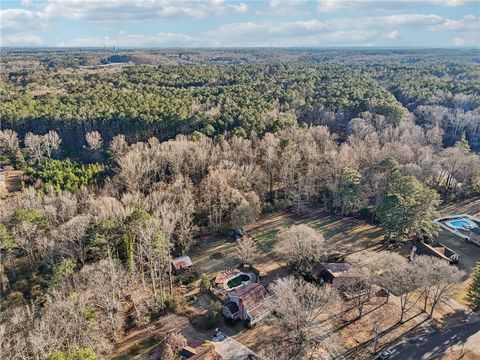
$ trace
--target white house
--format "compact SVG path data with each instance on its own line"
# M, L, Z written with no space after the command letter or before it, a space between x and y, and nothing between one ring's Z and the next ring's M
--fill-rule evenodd
M235 319L246 320L250 322L250 325L253 325L269 315L272 311L270 303L268 299L269 295L265 288L261 284L255 283L251 283L229 293L229 301L222 307L222 313L226 318Z

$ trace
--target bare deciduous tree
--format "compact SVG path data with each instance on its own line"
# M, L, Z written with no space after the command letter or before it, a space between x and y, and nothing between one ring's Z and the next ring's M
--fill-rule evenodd
M353 266L345 275L347 281L342 285L341 289L349 300L348 304L353 306L358 311L357 319L360 319L363 315L363 311L366 304L368 304L373 294L372 286L374 281L374 276L368 268L364 267L359 267Z
M383 273L377 278L380 284L394 295L399 297L400 301L400 322L403 322L405 314L417 303L418 299L414 295L415 291L421 286L420 279L420 275L415 267L411 264L402 256L391 252L389 259L390 263L384 269Z
M54 232L53 236L56 240L57 250L59 254L70 258L76 259L81 262L82 265L85 264L87 255L87 245L85 235L91 223L91 217L88 215L77 215L65 223L61 224Z
M85 138L87 145L88 149L95 151L97 151L101 149L103 141L100 133L96 131L91 131L93 132L88 132L85 134Z
M55 131L49 131L48 133L43 136L44 146L45 152L47 156L47 157L51 157L53 151L58 149L61 143L61 139L57 132Z
M159 303L163 308L164 296L164 275L170 266L170 257L169 255L170 245L165 242L164 234L161 229L161 221L153 217L148 217L139 221L136 225L134 230L136 237L135 243L136 247L135 256L137 267L143 279L145 270L150 281L154 301Z
M430 256L417 256L414 261L415 268L416 268L420 278L419 281L422 291L422 295L424 300L423 310L427 312L427 306L430 301L431 308L429 314L430 318L432 316L437 305L449 297L452 293L456 284L458 284L464 273L455 267L450 265L447 261Z
M335 289L327 285L320 287L292 277L277 279L270 287L272 294L271 300L272 305L275 310L275 315L272 321L277 326L287 331L288 335L286 341L290 343L295 349L303 354L319 346L329 348L335 345L335 342L331 336L328 327L324 321L329 315L328 307L332 307L340 301L340 299Z
M123 134L119 134L119 135L114 136L109 145L109 150L116 162L121 157L127 152L129 147L124 135Z
M61 143L61 139L56 131L50 131L44 135L36 135L30 132L25 135L24 142L26 148L31 158L36 162L40 160L46 155L47 157L51 157L53 151L58 149Z
M34 134L29 132L25 135L24 142L26 148L30 156L34 162L37 162L42 159L45 153L45 149L44 145L43 136Z
M15 131L8 129L3 129L5 130L0 130L0 148L3 152L7 149L19 149L19 142L18 135Z
M242 264L253 264L258 257L259 257L259 253L254 242L252 238L248 236L243 236L237 243L236 251L236 255Z
M44 249L47 238L45 231L39 224L26 220L21 220L13 226L12 233L13 237L15 238L16 246L24 251L27 257L31 269L35 268Z
M325 242L323 235L314 229L306 225L302 224L303 225L295 225L280 232L278 236L278 241L274 249L276 254L287 261L293 267L300 271L308 271L314 263L322 259L325 254L324 242Z
M258 195L253 192L250 192L243 195L239 201L235 206L231 213L231 223L235 228L239 228L247 225L251 223L260 215L261 209L261 204Z

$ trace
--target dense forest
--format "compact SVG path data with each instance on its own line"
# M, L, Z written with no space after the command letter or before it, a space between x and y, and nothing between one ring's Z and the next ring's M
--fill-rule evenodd
M172 275L170 260L195 248L203 234L223 233L250 225L263 213L284 209L300 214L315 206L341 217L354 216L381 227L385 243L398 244L411 239L432 240L439 230L433 222L439 204L480 195L480 66L474 59L478 51L433 51L429 55L418 51L369 50L331 51L288 50L210 51L181 50L132 52L114 55L104 50L71 52L3 50L0 116L0 164L24 170L23 190L0 201L0 266L2 352L9 359L93 359L109 354L128 329L145 326L184 305L184 299L174 290L179 280ZM175 338L165 338L161 359L177 359ZM286 258L293 234L280 236ZM317 235L301 228L313 245L317 246ZM214 310L204 320L215 325ZM303 269L312 265L313 258L301 263Z
M348 123L365 112L382 116L384 124L398 125L401 119L411 117L425 129L441 128L443 132L443 144L452 146L464 132L473 150L478 149L480 133L479 116L480 97L479 66L475 61L475 50L464 50L453 53L446 50L427 55L414 51L349 51L342 57L342 52L326 51L248 51L242 64L236 63L235 53L180 51L168 52L158 59L158 54L127 52L123 55L109 55L105 53L40 53L31 56L12 52L4 55L1 89L2 103L0 107L1 127L12 129L23 135L29 132L40 134L56 128L62 138L64 146L82 147L85 132L99 131L107 141L117 134L125 134L128 141L141 141L153 136L165 141L181 134L188 135L201 133L211 137L235 135L248 138L253 132L260 136L296 125L326 125L344 141L348 135ZM170 60L165 64L160 61L168 55ZM160 65L149 65L156 60Z

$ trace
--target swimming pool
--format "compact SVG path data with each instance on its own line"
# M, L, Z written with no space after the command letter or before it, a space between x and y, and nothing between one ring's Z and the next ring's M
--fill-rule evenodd
M478 226L472 221L468 219L458 219L456 220L452 220L447 222L446 224L452 228L455 229L470 229Z
M254 275L250 273L246 273L242 272L232 277L226 282L225 287L227 291L231 291L238 288L242 287L242 286L251 282L254 280Z

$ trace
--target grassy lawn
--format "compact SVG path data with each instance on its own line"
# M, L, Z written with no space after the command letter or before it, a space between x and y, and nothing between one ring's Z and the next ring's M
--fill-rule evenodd
M440 207L439 211L442 216L449 215L465 213L472 215L480 216L480 196L475 198L465 200L457 202L444 204Z
M353 218L343 218L339 216L333 215L321 209L311 209L308 213L299 215L284 211L264 215L254 224L247 229L261 251L267 254L271 253L276 241L278 233L283 229L292 225L305 224L310 226L321 232L325 238L327 250L336 251L343 251L348 253L362 250L367 248L379 246L383 238L383 232L379 227L366 223L365 221Z
M254 235L254 240L258 249L264 253L270 253L273 249L273 248L276 243L279 230L266 230L268 231L258 233Z
M215 235L202 238L197 246L191 251L190 255L195 267L199 272L201 274L206 274L210 276L214 276L219 272L236 266L239 260L236 259L235 242L230 242L227 236L219 236Z

